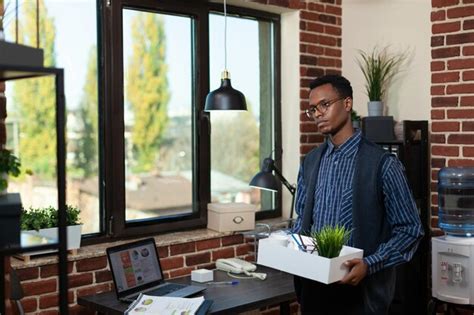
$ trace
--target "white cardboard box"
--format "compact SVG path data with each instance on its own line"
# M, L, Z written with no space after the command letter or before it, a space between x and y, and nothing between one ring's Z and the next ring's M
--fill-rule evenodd
M256 206L251 204L241 203L208 203L208 223L207 228L220 232L236 231L253 230L255 227L255 216Z
M259 240L258 249L258 256L257 263L266 266L286 272L295 275L314 280L322 283L329 284L340 280L348 273L348 269L344 264L345 261L355 258L363 258L363 250L347 246L343 246L339 257L331 258L331 259L319 256L315 254L308 253L291 247L285 247L270 238Z

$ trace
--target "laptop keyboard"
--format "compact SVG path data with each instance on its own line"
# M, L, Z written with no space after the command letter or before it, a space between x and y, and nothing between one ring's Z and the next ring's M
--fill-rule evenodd
M157 296L163 296L170 293L178 290L183 288L184 286L180 284L170 283L160 287L146 292L146 294Z

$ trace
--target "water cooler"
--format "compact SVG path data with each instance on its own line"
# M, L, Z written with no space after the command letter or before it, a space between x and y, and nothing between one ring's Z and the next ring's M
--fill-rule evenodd
M439 300L455 304L474 305L474 168L444 168L440 170L438 177L439 226L447 235L432 238L432 296Z

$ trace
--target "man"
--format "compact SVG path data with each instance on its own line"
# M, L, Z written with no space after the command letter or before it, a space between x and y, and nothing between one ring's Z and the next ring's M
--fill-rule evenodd
M353 104L351 84L346 78L336 75L328 75L313 80L310 85L309 108L305 111L309 118L314 119L320 132L326 136L326 142L306 155L299 172L296 210L298 218L293 231L300 232L317 231L326 226L340 225L351 231L349 245L364 250L364 259L351 259L345 263L350 271L339 283L327 285L295 276L295 288L303 314L386 314L393 298L395 283L395 273L394 266L410 260L414 253L423 234L422 228L417 209L406 180L403 167L398 159L363 137L359 129L354 130L351 121L351 112Z

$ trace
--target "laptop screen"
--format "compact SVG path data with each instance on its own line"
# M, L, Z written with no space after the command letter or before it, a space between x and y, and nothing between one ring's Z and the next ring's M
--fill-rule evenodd
M162 272L160 266L154 241L153 238L141 241L122 245L107 249L109 262L118 296L127 291L131 293L137 289L139 290L148 287L149 284L158 282L163 279Z

